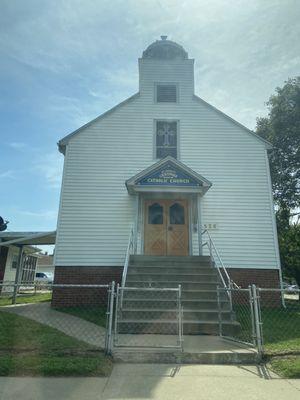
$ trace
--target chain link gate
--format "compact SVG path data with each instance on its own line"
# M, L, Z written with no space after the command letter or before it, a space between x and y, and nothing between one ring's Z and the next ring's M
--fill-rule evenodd
M259 292L255 285L252 285L247 288L222 288L218 287L218 309L219 331L219 335L224 338L249 346L256 348L260 356L262 353L262 327L260 307L259 296Z
M149 348L182 349L183 336L182 327L181 287L179 284L178 288L126 287L117 286L116 297L115 324L114 329L114 347L142 348Z

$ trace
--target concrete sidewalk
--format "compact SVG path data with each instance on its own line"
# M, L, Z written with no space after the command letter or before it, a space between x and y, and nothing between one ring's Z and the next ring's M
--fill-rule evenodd
M108 378L0 378L0 400L93 400L102 399L111 400L122 399L143 400L147 399L162 400L220 400L224 399L258 400L270 400L295 399L300 398L300 380L283 380L263 367L255 366L217 366L189 365L175 366L167 364L163 365L134 364L120 364L115 366L112 375Z
M50 303L46 302L45 303L25 304L6 306L0 308L1 311L12 313L28 318L57 329L66 334L75 338L75 339L83 341L98 348L104 348L105 344L105 338L106 330L102 327L78 317L65 313L57 311L51 307Z

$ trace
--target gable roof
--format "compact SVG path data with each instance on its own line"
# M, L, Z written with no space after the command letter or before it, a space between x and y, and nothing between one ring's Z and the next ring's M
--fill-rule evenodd
M264 143L267 149L272 149L273 147L271 143L260 136L256 134L256 133L237 121L226 114L215 107L198 96L194 94L194 99L199 102L200 102L208 107L228 120L244 130L249 134L253 136L258 140Z
M127 103L131 102L133 100L139 96L141 94L138 92L133 95L118 104L105 112L79 128L62 138L57 144L60 152L64 154L65 154L65 147L73 136L79 133L84 129L88 127L99 120L100 120L116 110Z
M110 114L112 113L124 105L130 102L139 97L140 93L139 91L133 95L102 114L69 134L64 137L57 143L60 152L65 154L65 147L68 143L71 138L79 133L86 128ZM258 135L254 132L232 118L218 109L207 102L198 96L194 94L194 100L198 101L211 109L220 115L236 125L244 130L265 145L267 149L272 149L272 144Z
M181 162L171 156L167 156L143 170L126 181L125 184L129 193L132 194L136 192L157 191L155 190L171 192L177 190L203 194L212 186L211 182Z

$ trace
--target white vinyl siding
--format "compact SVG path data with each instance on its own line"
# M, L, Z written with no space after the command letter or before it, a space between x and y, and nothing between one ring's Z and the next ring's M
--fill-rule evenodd
M140 95L95 122L70 139L66 153L56 245L55 266L123 266L130 227L135 221L135 199L126 192L125 181L153 163L153 120L180 120L180 155L179 160L212 182L212 186L201 200L202 224L215 223L217 228L211 232L226 266L245 268L278 268L279 262L276 252L276 241L272 219L272 208L268 183L268 172L265 160L265 145L244 129L193 96L193 64L191 60L173 62L171 70L166 64L163 68L155 68L157 62L153 60L140 60ZM153 103L154 83L164 79L165 73L171 81L180 83L180 103L172 104ZM193 252L198 252L198 233L192 233Z

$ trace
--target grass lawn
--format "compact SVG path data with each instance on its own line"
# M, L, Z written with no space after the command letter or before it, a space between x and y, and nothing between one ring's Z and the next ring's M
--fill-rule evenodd
M100 351L85 343L68 336L57 330L23 317L4 312L0 312L0 375L4 376L102 376L106 376L110 374L112 366L112 360Z
M300 354L300 302L296 301L286 301L287 308L279 307L262 307L261 312L263 325L262 325L264 344L266 355L277 355ZM247 338L250 342L251 336L251 317L249 306L240 306L235 307L237 318L241 325L241 330L238 334L238 337L245 340Z
M286 300L286 308L280 307L265 307L262 305L261 311L265 356L270 363L270 367L282 377L291 378L300 378L300 302L296 300ZM241 325L241 329L237 336L242 339L250 341L251 335L251 325L250 310L248 306L244 306L238 305L236 309L237 318Z
M300 354L300 301L286 301L286 310L282 307L276 308L262 308L263 335L264 339L265 351L267 355L294 354L296 353Z
M50 301L52 297L52 293L48 292L50 293L42 293L34 295L35 294L28 294L18 295L17 299L16 300L16 304L23 304L30 303L45 302ZM13 304L12 303L12 297L10 296L2 296L4 297L0 297L0 306L4 306Z
M90 306L86 305L88 306L56 308L57 311L67 313L73 315L91 322L103 327L106 327L106 307L100 306Z
M300 356L285 356L283 357L274 357L270 360L269 367L279 375L285 378L296 379L300 378Z

